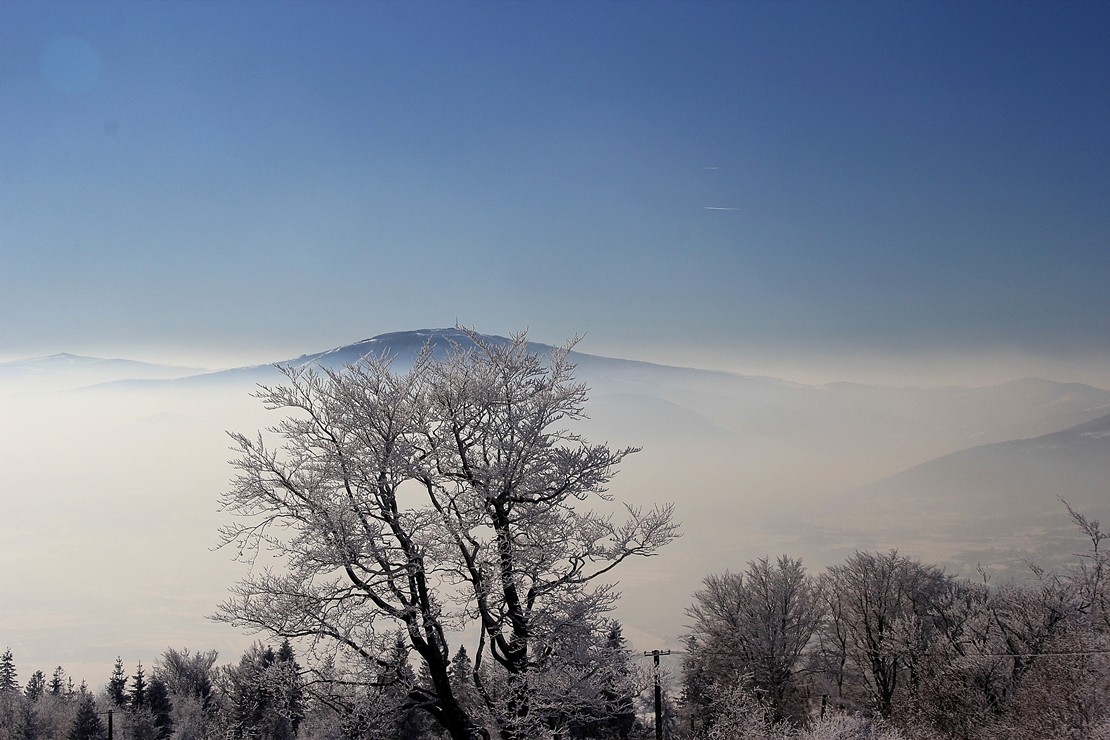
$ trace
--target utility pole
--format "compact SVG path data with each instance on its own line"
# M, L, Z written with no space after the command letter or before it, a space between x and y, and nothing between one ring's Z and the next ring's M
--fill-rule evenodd
M113 710L108 710L99 714L107 714L107 740L113 740L114 736L113 727Z
M650 655L653 657L654 669L654 699L655 721L655 736L656 740L663 740L662 717L662 694L659 669L660 663L659 659L661 655L670 655L672 650L653 650L644 652L645 656Z

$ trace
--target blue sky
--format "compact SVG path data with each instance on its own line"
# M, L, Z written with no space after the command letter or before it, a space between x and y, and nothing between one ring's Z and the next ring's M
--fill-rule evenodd
M464 323L495 334L526 327L542 342L588 332L588 351L694 364L710 356L725 366L747 355L927 356L996 351L1046 357L1098 357L1110 350L1110 6L1101 3L833 2L729 3L31 2L0 3L0 360L63 351L213 362L278 359L396 330Z

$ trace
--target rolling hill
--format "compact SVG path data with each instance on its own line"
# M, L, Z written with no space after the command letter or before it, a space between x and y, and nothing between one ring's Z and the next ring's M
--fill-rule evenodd
M991 562L1011 573L1015 553L1050 564L1068 559L1083 544L1072 527L1061 498L1080 511L1092 512L1096 518L1110 497L1110 414L1048 434L976 446L935 458L857 489L842 512L852 512L858 517L867 512L867 528L886 521L888 534L905 547L943 552L947 563L965 572L979 563Z

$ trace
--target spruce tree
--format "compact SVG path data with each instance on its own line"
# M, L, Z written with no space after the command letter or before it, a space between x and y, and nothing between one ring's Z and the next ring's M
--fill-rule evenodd
M129 698L130 707L137 710L146 704L147 684L143 668L141 661L138 661L136 672L132 678L132 686Z
M262 735L265 718L270 709L271 700L270 693L265 685L265 673L275 660L272 648L256 644L243 654L238 665L229 671L229 696L231 704L232 738L247 738Z
M86 693L81 699L72 728L67 736L68 740L103 740L106 736L106 730L99 717L93 696Z
M38 701L42 697L46 690L46 682L44 674L41 670L36 670L29 679L24 691L25 696L30 704Z
M118 656L110 679L108 683L107 690L108 695L112 703L116 707L122 707L127 704L127 695L126 690L127 678L124 669L122 658Z
M127 728L124 736L125 740L157 740L157 730L154 716L148 707L143 707L127 710Z
M0 657L0 692L18 692L19 688L14 660L11 650L8 647Z
M232 727L232 736L236 738L264 737L268 740L291 740L296 737L297 729L304 715L303 696L298 666L291 646L286 640L276 654L272 647L257 644L243 655L238 666L229 671Z
M296 662L293 649L288 639L286 638L279 647L279 649L276 655L277 662L292 663Z
M283 707L283 712L288 718L292 732L295 736L305 715L304 706L303 689L301 685L300 665L296 662L294 652L289 640L284 639L276 655L276 665L279 669L282 685L280 690L283 695L280 699L280 703Z
M422 734L427 718L424 712L416 708L411 699L415 687L419 682L431 687L433 681L427 671L426 663L421 662L422 677L418 677L410 665L410 647L399 630L395 635L392 647L382 660L390 667L381 669L379 676L381 705L384 710L383 717L390 736L403 740L409 740Z
M160 740L165 740L172 735L174 725L172 717L173 706L166 683L157 677L153 677L150 681L146 697L147 705L153 716L156 738Z
M64 670L61 666L57 666L52 675L49 685L49 693L54 696L61 698L65 696L65 674Z
M449 666L449 675L451 684L460 701L466 709L478 715L480 707L480 696L478 695L474 679L474 668L465 646L460 645Z
M610 624L606 642L607 663L610 667L611 673L602 692L606 705L606 718L598 729L603 733L602 737L617 738L628 738L632 732L636 721L635 703L630 655L621 624L614 620Z

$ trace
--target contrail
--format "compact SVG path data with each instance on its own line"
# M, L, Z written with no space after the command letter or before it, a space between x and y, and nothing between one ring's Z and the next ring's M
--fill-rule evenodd
M702 207L707 210L726 211L737 211L741 209L731 207L723 207L707 206Z

